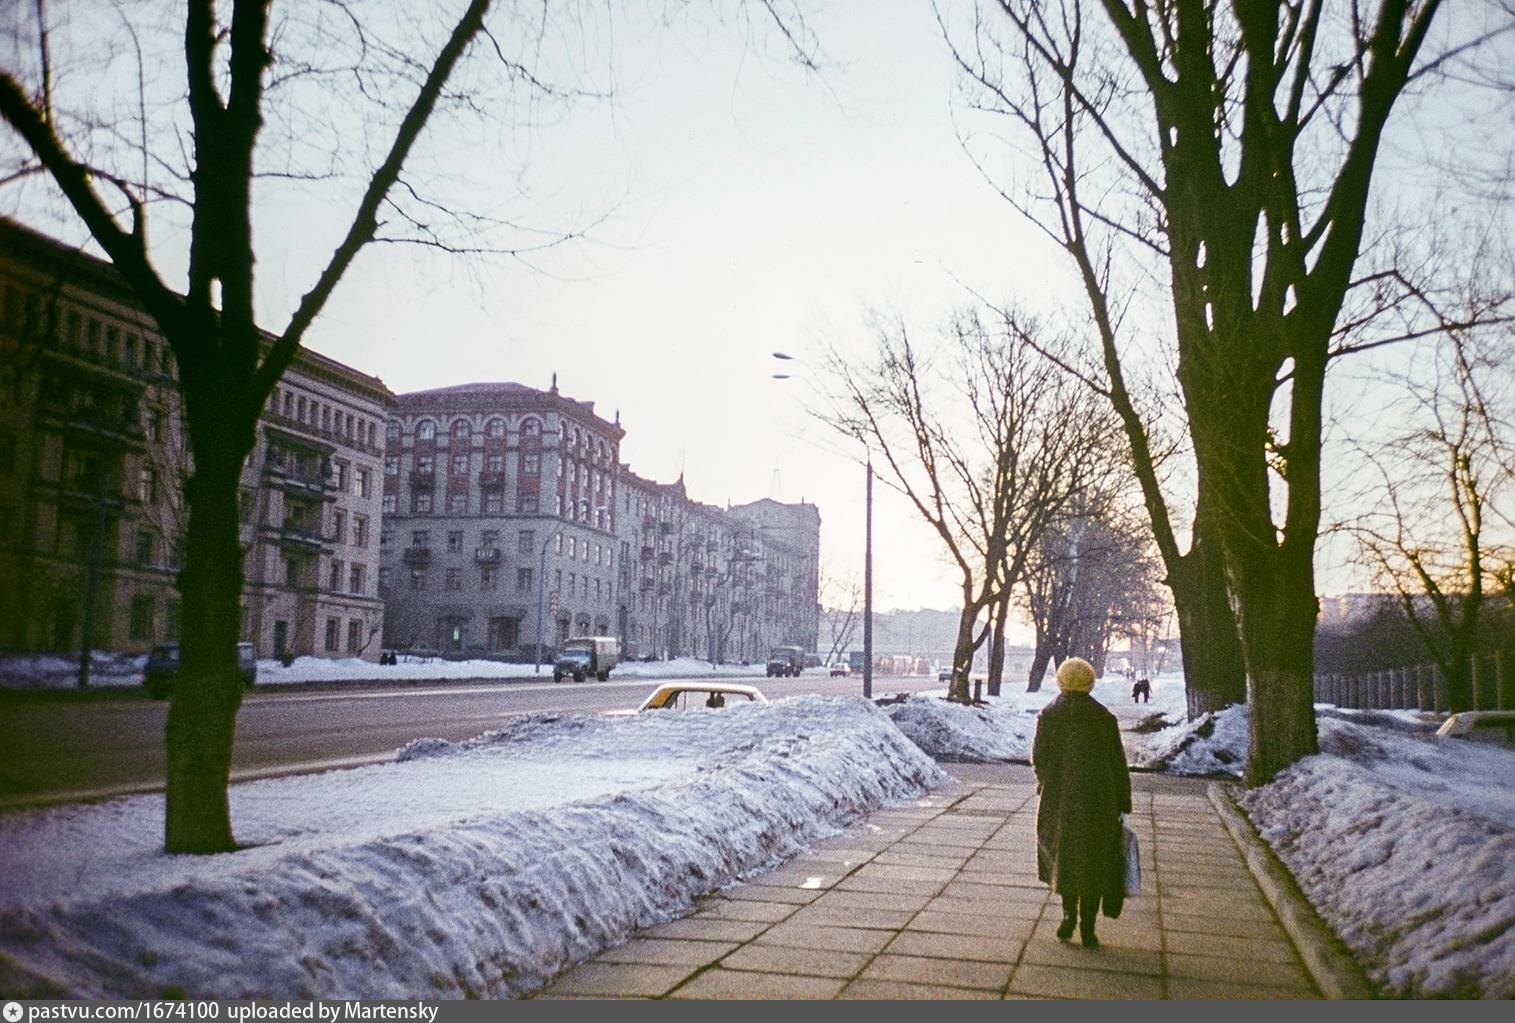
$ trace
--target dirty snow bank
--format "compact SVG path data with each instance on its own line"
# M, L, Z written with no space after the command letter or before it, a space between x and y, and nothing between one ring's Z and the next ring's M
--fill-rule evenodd
M1218 712L1204 714L1196 720L1167 727L1127 742L1129 761L1135 767L1175 774L1204 776L1223 775L1240 776L1245 766L1248 748L1248 715L1246 706L1226 707Z
M167 857L154 850L162 799L140 797L0 817L0 883L0 990L17 995L252 997L396 998L518 995L646 925L683 913L695 898L760 870L890 801L915 797L946 779L944 774L866 701L806 697L777 703L613 719L582 715L530 717L469 743L414 743L397 764L235 786L232 799L240 837L263 844L219 857ZM469 774L480 780L444 807L432 801ZM585 800L577 776L597 771L599 794ZM672 777L658 771L670 758L681 769Z
M536 677L551 678L551 664L546 663L538 675L533 664L482 659L452 660L433 658L422 661L401 653L398 664L384 666L357 658L325 658L301 656L287 668L277 660L260 660L258 664L258 684L281 685L321 682L415 681L461 679L526 679ZM764 665L724 664L713 668L708 661L686 657L654 662L627 661L619 663L611 672L611 678L763 677L765 673ZM806 669L806 674L825 674L824 669Z
M990 699L987 706L966 706L934 696L912 695L902 702L885 705L883 709L897 727L923 751L939 761L975 763L1010 762L1028 762L1039 708L1029 708L1012 701Z
M76 687L79 657L46 653L0 653L0 688L31 689L54 689ZM129 654L106 651L94 651L90 661L90 686L95 687L121 687L141 684L146 654Z
M1402 715L1321 712L1321 753L1290 767L1269 785L1244 793L1240 799L1261 832L1287 864L1312 902L1390 995L1402 997L1515 997L1515 798L1515 752L1459 739L1435 737Z

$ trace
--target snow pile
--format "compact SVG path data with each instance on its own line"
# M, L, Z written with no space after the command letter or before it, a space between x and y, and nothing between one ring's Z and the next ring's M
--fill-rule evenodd
M155 851L163 801L147 796L0 817L0 989L15 995L390 998L518 995L647 925L686 911L692 899L759 871L890 801L916 797L946 777L876 709L862 700L805 699L614 719L583 715L545 715L514 720L506 729L467 743L413 743L401 763L235 786L234 818L248 849L218 857L167 857Z
M1039 709L1027 707L1014 700L992 699L983 707L949 702L936 696L912 695L902 702L886 705L883 709L894 723L910 740L935 759L947 762L1028 762Z
M396 665L383 665L356 658L324 658L305 656L296 658L288 668L277 660L259 660L258 665L258 683L272 685L329 682L407 681L481 679L527 679L551 675L551 663L545 663L539 676L534 664L483 659L451 660L441 658L419 659L401 653ZM714 667L707 661L686 657L662 661L622 661L611 671L611 678L646 678L761 677L765 675L764 665L725 664ZM825 674L825 669L807 669L805 675Z
M1245 766L1248 749L1249 715L1246 706L1230 706L1218 712L1205 714L1194 721L1174 725L1127 741L1128 761L1135 767L1175 774L1203 776L1220 775L1240 776Z
M78 656L30 653L0 653L0 687L23 689L63 689L76 687L79 662ZM90 686L119 687L141 685L146 654L129 654L106 651L94 651L90 663Z
M1435 737L1404 715L1321 713L1321 753L1289 768L1270 784L1241 795L1243 805L1321 913L1389 994L1401 997L1515 997L1515 769L1515 752L1461 739Z

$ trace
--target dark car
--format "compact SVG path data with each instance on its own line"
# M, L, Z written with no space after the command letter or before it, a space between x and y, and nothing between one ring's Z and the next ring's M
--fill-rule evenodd
M166 698L171 691L178 674L180 658L180 648L178 644L163 644L153 648L147 660L144 672L144 684L150 696L156 699ZM238 667L246 685L255 685L257 673L257 662L255 648L251 642L237 643Z

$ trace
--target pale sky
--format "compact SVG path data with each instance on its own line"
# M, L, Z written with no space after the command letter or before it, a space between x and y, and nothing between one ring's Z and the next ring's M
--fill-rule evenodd
M596 82L614 87L610 100L585 99L530 119L507 111L498 130L478 138L444 126L429 137L415 173L447 173L490 209L502 208L519 221L559 230L593 222L588 236L533 258L534 269L503 258L448 257L407 247L374 246L361 255L309 336L309 346L381 377L396 393L479 380L513 380L545 389L554 371L565 394L588 400L627 429L622 456L641 474L669 481L683 472L692 497L715 504L771 498L814 501L822 514L822 562L829 574L861 577L863 472L843 446L803 412L814 392L800 363L792 381L772 381L775 349L803 357L825 343L865 348L867 310L882 309L930 327L967 299L965 286L997 298L1014 295L1046 308L1083 301L1069 286L1060 256L984 182L957 143L953 120L955 75L928 3L914 0L804 5L823 50L824 70L814 76L791 64L766 23L755 19L750 33L707 14L665 26L647 12L662 4L626 4L580 56ZM258 217L260 315L277 331L314 277L347 213L316 202L261 207ZM934 537L899 497L879 486L875 517L876 607L955 607L959 594ZM78 221L57 217L30 186L0 206L45 230L77 239ZM164 265L182 267L182 233L158 232ZM70 25L87 6L62 1L49 14Z

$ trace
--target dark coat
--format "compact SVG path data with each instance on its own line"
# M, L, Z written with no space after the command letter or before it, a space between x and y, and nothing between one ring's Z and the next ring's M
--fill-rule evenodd
M1033 764L1040 792L1037 820L1038 870L1040 879L1060 894L1103 896L1108 915L1118 915L1124 896L1124 846L1119 814L1132 810L1130 779L1115 717L1090 695L1064 693L1046 707L1039 716L1033 749Z

